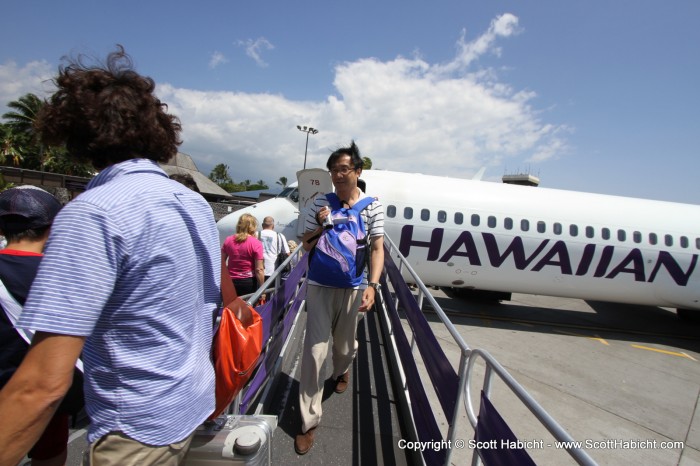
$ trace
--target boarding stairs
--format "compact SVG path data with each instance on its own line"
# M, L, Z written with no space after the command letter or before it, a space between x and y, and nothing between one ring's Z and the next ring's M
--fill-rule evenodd
M570 442L574 440L503 367L484 349L470 348L389 237L384 236L385 262L381 280L382 288L373 312L367 313L358 326L358 355L351 371L351 390L342 395L332 394L331 380L324 393L324 414L313 449L303 457L296 455L292 444L299 428L297 375L306 316L304 311L308 255L300 247L275 272L256 293L244 298L257 309L264 321L264 339L267 343L254 375L231 405L228 413L278 416L272 452L272 464L413 464L417 465L482 464L535 464L525 445L521 447L516 436L496 408L492 395L494 385L513 393L532 416L532 422L540 422L555 441ZM444 344L437 340L424 311L425 300L451 337L459 353L459 360L450 361L443 348ZM569 448L567 452L573 462L583 465L597 464L583 449ZM294 266L288 276L282 277L280 272L288 264ZM265 304L257 304L263 292L271 297Z

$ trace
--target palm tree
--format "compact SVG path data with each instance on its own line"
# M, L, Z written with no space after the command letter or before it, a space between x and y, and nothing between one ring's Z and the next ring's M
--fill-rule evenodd
M0 163L4 164L11 161L14 166L18 166L24 158L21 152L21 147L16 143L16 139L12 132L8 131L2 135L2 139L0 139Z
M364 169L368 170L372 168L372 160L368 157L363 157L363 169Z
M288 180L287 177L282 176L282 177L278 178L280 179L275 183L280 185L284 188L286 188Z
M90 177L95 175L95 171L91 163L74 160L67 152L64 146L43 146L34 129L35 120L44 103L36 94L28 93L16 100L8 103L7 106L13 110L1 115L7 121L0 126L0 162L5 163L11 162L15 165L24 168L78 176Z
M8 120L6 123L14 132L34 135L34 122L39 111L42 107L44 103L41 99L34 94L28 93L17 100L9 102L7 106L13 110L2 115L3 119Z
M34 122L39 111L43 105L43 101L34 94L28 93L17 100L9 102L7 106L13 111L6 112L1 117L7 121L3 124L3 132L0 157L5 164L11 162L16 166L21 166L32 169L38 169L37 154L41 153L41 147L35 137Z

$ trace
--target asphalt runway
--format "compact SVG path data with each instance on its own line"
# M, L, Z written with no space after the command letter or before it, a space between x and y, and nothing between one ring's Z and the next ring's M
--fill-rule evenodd
M585 301L574 299L518 294L501 303L466 299L436 290L431 292L469 347L487 350L535 399L587 452L599 465L700 465L700 324L679 320L673 311L660 308ZM557 448L551 436L502 382L495 378L493 393L494 403L520 440L529 440L533 447L528 451L538 465L575 464L565 451ZM432 328L453 365L457 369L460 356L459 349L436 314L425 305ZM473 430L464 415L460 421L458 433L464 439L473 438ZM457 464L466 464L471 458L471 452L464 450L452 460ZM481 388L482 379L472 382Z

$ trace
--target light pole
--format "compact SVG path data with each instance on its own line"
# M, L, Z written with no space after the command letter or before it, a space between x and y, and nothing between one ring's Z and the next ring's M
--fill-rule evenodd
M299 130L306 133L306 144L305 149L304 164L303 168L305 169L306 165L307 154L308 146L309 134L317 134L318 130L312 127L308 126L303 126L297 125L298 130Z

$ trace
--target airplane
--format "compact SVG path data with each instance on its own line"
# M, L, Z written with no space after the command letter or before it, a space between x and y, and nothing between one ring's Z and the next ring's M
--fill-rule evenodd
M536 294L592 300L676 308L679 317L700 318L700 273L698 265L700 250L700 205L696 205L493 182L378 170L364 170L361 176L367 192L381 201L385 210L385 232L426 285L491 292ZM241 213L251 213L260 220L269 215L275 219L275 229L290 239L298 239L303 233L303 217L315 194L333 191L329 173L325 169L314 168L298 171L296 184L286 188L278 197L233 212L217 222L221 242L234 232Z

